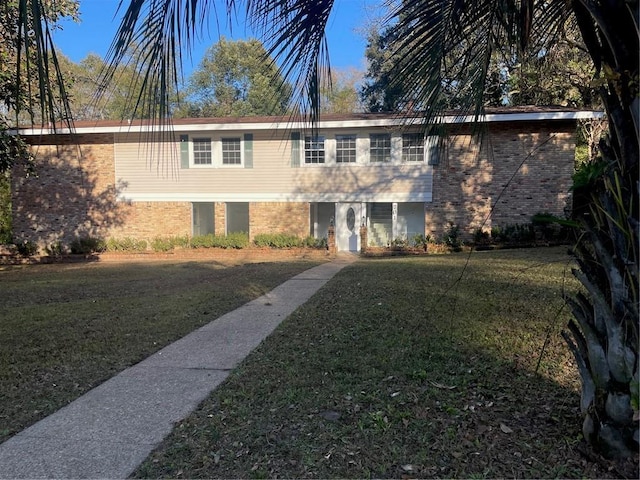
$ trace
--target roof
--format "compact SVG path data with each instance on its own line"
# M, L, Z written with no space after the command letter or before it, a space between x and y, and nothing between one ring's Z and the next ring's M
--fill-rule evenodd
M163 123L155 123L145 119L125 120L95 120L74 122L74 133L118 133L158 131L169 127L175 132L196 130L201 131L299 129L309 128L309 122L294 116L247 116L240 117L182 118ZM568 121L603 117L603 112L590 111L554 106L541 107L537 106L521 106L517 107L486 108L484 114L477 118L473 116L451 111L445 112L438 117L438 121L447 124L481 123L527 121ZM372 113L322 114L317 126L319 129L328 128L386 127L423 123L424 116L418 112L410 115L399 113ZM50 126L20 128L15 132L26 135L68 134L72 131L65 124L54 128Z

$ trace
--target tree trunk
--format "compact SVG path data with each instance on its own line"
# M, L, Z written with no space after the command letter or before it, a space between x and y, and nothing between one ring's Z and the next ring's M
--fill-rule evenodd
M598 70L603 73L601 92L609 123L609 137L600 143L601 158L607 167L600 178L576 191L574 213L580 226L574 251L580 268L573 273L584 287L584 291L567 300L574 316L563 335L575 356L582 379L581 410L583 414L583 433L586 440L599 452L610 458L628 457L638 453L639 434L638 425L639 380L638 333L639 326L638 305L639 215L638 154L639 137L638 112L638 28L633 18L638 14L638 3L619 0L597 2L574 0L574 9L586 44Z

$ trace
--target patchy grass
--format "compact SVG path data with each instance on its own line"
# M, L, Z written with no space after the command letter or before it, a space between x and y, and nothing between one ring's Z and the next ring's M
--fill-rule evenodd
M199 327L259 296L298 273L319 263L304 261L257 263L237 265L203 261L181 262L162 262L117 264L66 264L4 267L0 268L0 432L0 442L58 409L115 374L147 357L154 352Z
M191 416L177 424L172 434L134 474L140 478L362 478L441 477L488 478L615 477L619 473L580 456L579 391L578 376L558 332L568 318L561 297L562 288L578 288L567 271L568 258L562 248L474 253L466 266L467 255L445 255L417 258L367 259L345 269L265 340Z

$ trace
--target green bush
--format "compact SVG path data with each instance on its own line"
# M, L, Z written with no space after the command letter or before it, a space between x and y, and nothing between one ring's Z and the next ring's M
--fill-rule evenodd
M304 247L304 240L294 235L288 234L277 233L275 234L259 234L255 236L253 241L255 245L259 247L281 248Z
M19 255L25 257L29 257L34 255L38 253L38 247L36 243L26 240L21 242L17 242L15 245Z
M316 238L312 236L307 236L303 241L303 246L308 248L323 249L328 249L328 243L327 238Z
M107 251L122 252L136 252L145 251L147 248L147 242L144 240L139 240L128 237L121 239L114 239L112 238L108 240L106 247Z
M156 252L165 252L173 250L175 248L190 248L190 239L186 236L176 236L174 237L157 237L152 240L151 245L152 250Z
M101 239L92 237L78 237L71 242L70 247L70 252L73 254L87 254L103 252L107 249L107 245L105 241Z
M535 241L535 231L532 223L527 224L510 224L503 227L492 227L492 236L495 241L502 243L513 243L517 244L519 243L526 244Z
M426 251L429 244L435 242L432 236L428 234L426 236L423 234L415 234L412 238L412 243L414 247L423 249Z
M65 253L65 249L63 244L59 241L57 241L45 247L45 251L46 255L54 257L58 257L64 254Z
M473 239L475 244L485 244L490 242L491 238L490 233L485 231L481 228L477 228L474 232Z
M451 222L449 222L449 225L446 231L445 230L444 242L451 250L456 251L460 251L461 249L462 243L459 237L460 236L459 227Z
M238 249L246 248L249 244L248 234L245 232L235 232L227 235L214 235L212 234L195 236L190 241L190 246L193 248L215 248Z

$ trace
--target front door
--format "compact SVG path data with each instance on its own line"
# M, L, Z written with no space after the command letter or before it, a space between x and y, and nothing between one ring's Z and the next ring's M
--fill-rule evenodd
M362 216L362 203L336 203L336 214L335 226L336 236L336 246L338 251L343 251L358 252L360 249L360 241L359 232Z

